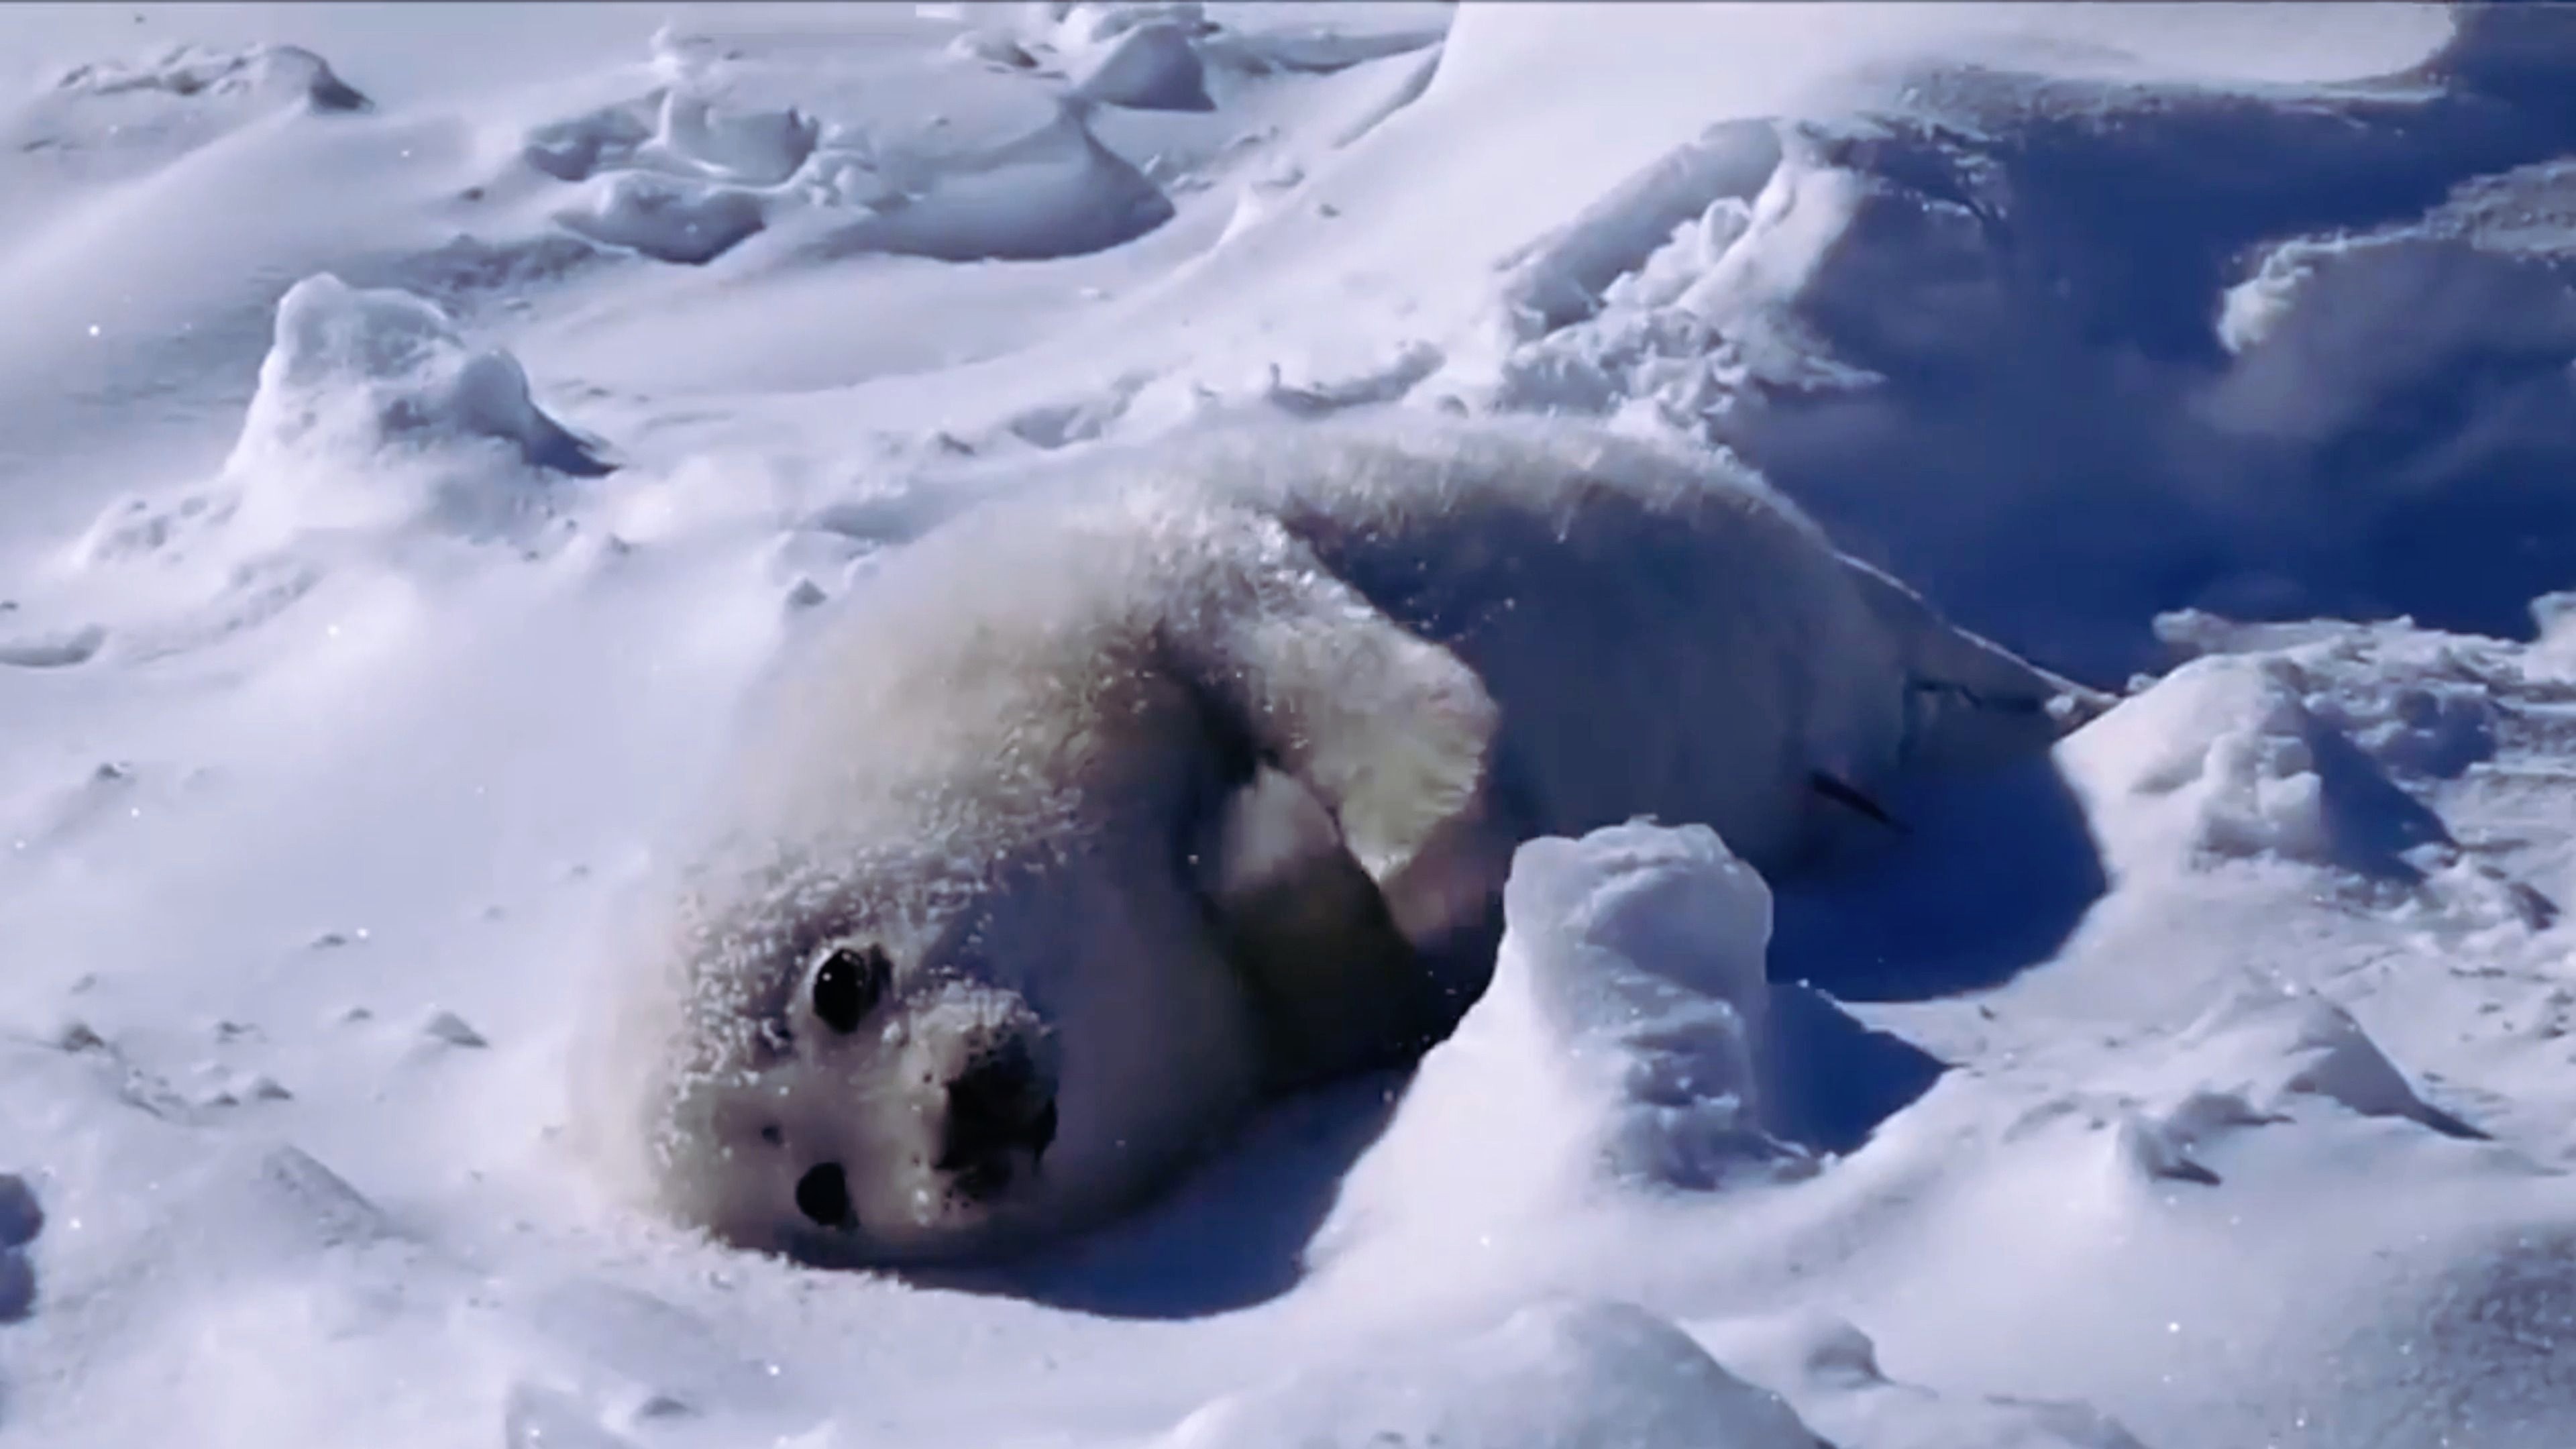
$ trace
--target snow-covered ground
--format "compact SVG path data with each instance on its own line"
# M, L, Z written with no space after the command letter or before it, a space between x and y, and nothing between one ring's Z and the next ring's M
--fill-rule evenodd
M0 39L0 1443L55 1446L1452 1445L2565 1449L2576 1440L2576 719L2576 371L2576 12L2536 6L1082 4L18 6ZM698 1243L608 1206L564 1157L564 1059L584 973L775 648L871 558L1049 459L1236 411L1310 417L1382 406L1581 414L1731 449L1970 626L2129 698L2040 763L1895 799L1911 833L1879 853L1766 887L1704 830L1635 827L1523 851L1496 986L1408 1084L1362 1081L1282 1106L1162 1206L1040 1264L936 1283L809 1270Z

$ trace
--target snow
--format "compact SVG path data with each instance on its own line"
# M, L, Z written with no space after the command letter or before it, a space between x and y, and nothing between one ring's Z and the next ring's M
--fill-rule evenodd
M22 5L0 31L0 740L0 1439L48 1444L684 1446L1372 1444L1992 1446L2423 1445L2564 1449L2576 1432L2576 565L2575 22L2552 6L1080 4L898 6ZM563 1143L565 1059L591 976L770 664L854 579L956 510L1085 453L1240 414L1317 419L1380 408L1562 413L1723 447L1807 505L1838 540L2001 641L2124 697L2044 760L1904 785L1879 844L1765 882L1690 822L1634 823L1520 852L1494 986L1419 1069L1282 1102L1162 1203L1051 1257L933 1280L812 1271L683 1238L604 1200Z
M1188 34L1180 25L1159 22L1139 25L1109 39L1094 42L1089 52L1075 61L1070 76L1072 93L1095 101L1140 109L1194 111L1214 108L1205 90L1204 66Z
M1168 1439L1169 1449L1200 1449L1204 1446L1346 1446L1414 1442L1487 1449L1543 1445L1606 1449L1812 1449L1819 1443L1780 1398L1730 1375L1677 1326L1627 1304L1567 1301L1526 1308L1486 1333L1426 1352L1333 1373L1309 1371L1272 1386L1222 1400L1189 1416Z

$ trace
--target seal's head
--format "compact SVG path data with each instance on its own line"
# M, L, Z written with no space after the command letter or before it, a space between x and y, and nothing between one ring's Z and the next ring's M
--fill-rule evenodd
M945 1238L977 1236L1044 1196L1035 1183L1060 1130L1058 1041L1025 996L949 973L903 971L883 943L857 938L827 941L808 952L778 1019L784 1039L758 1069L725 1083L709 1083L705 1108L743 1119L700 1126L732 1142L741 1167L713 1185L710 1219L818 1258L850 1253L862 1238L897 1254L934 1248Z
M1229 971L1196 953L1202 935L1178 892L1154 891L1150 873L1077 860L925 886L917 869L857 868L826 889L803 891L776 879L696 899L698 924L682 931L671 1005L658 1028L641 1127L649 1194L674 1216L733 1243L827 1264L901 1264L995 1258L1085 1225L1146 1193L1238 1113L1255 1090L1247 1007Z

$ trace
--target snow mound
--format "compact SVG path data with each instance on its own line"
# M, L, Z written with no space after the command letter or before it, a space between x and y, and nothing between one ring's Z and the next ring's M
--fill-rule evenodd
M681 84L658 88L637 100L539 126L527 133L519 153L528 166L553 179L583 186L576 199L553 212L557 224L582 237L672 264L698 265L712 260L764 228L771 207L795 199L789 184L816 154L823 127L796 108L730 107Z
M437 306L399 290L355 288L323 273L295 284L278 303L272 343L231 452L213 480L163 495L125 498L104 511L70 550L51 612L78 619L24 641L20 664L82 663L105 648L119 658L150 658L207 647L264 624L309 595L336 571L332 560L347 547L396 546L415 533L535 545L565 524L559 484L608 472L596 449L535 406L522 367L505 350L472 348Z
M1710 299L1722 284L1711 280L1730 248L1751 227L1752 201L1764 192L1782 157L1775 127L1760 120L1719 123L1615 188L1514 260L1507 275L1501 302L1516 343L1546 343L1510 360L1512 397L1531 394L1550 371L1582 365L1615 370L1627 359L1617 339L1643 337L1709 320ZM1625 390L1653 394L1659 380L1633 370L1619 380ZM1551 336L1580 322L1590 326L1569 335Z
M1144 110L1207 111L1215 109L1206 89L1204 66L1187 30L1175 23L1159 22L1134 26L1076 59L1071 69L1071 94L1100 103Z
M259 384L225 471L250 476L325 456L342 463L461 447L499 447L530 468L588 478L608 471L590 447L534 405L525 371L507 351L471 349L439 308L405 292L354 289L328 273L297 282L278 303L273 346L260 368Z
M1917 1385L1890 1379L1881 1369L1875 1343L1849 1320L1814 1309L1775 1319L1741 1320L1694 1327L1700 1342L1752 1379L1783 1394L1805 1422L1842 1449L2141 1449L2140 1442L2116 1421L2083 1403L2004 1397L1947 1396Z
M1840 540L1925 589L1968 625L2087 672L2136 667L2148 656L2136 619L2194 605L2265 617L2406 612L2448 627L2513 633L2526 601L2576 568L2576 507L2553 482L2576 458L2576 302L2570 302L2571 117L2532 91L2472 99L2401 84L2317 90L2028 75L1992 66L1915 64L1854 71L1780 115L1724 122L1615 185L1569 224L1513 258L1495 290L1482 347L1460 347L1441 382L1471 407L1591 413L1732 448L1819 514Z
M1542 838L1519 848L1505 890L1506 931L1492 982L1452 1036L1428 1054L1386 1134L1356 1169L1326 1239L1396 1221L1438 1222L1453 1236L1462 1222L1507 1222L1611 1188L1707 1190L1737 1177L1803 1170L1808 1159L1764 1132L1757 1098L1759 1037L1766 1015L1764 960L1772 907L1767 886L1705 826L1667 827L1637 821L1572 839Z
M1141 237L1175 216L1172 200L1143 173L1101 142L1088 123L1089 102L1068 96L1047 124L993 147L946 158L908 189L878 200L847 222L822 214L829 224L812 250L825 259L877 252L926 257L944 261L1041 260L1098 252Z
M1203 1407L1158 1443L1157 1449L1359 1449L1392 1444L1440 1445L1458 1449L1817 1449L1818 1441L1779 1396L1736 1379L1675 1324L1628 1304L1596 1300L1552 1303L1525 1308L1486 1333L1377 1357L1367 1365L1310 1369Z
M641 172L628 172L596 178L580 199L556 212L555 220L569 230L593 241L625 248L664 262L694 265L712 260L762 228L765 219L759 196L740 188L699 183Z
M642 170L677 177L707 179L768 188L788 181L816 150L820 124L794 107L771 109L727 106L677 85L653 90L640 100L537 127L527 135L520 153L529 165L559 180L578 183L605 171Z
M638 148L638 160L648 163L660 157L675 170L688 166L723 179L754 186L777 185L791 178L816 148L821 125L792 106L782 109L730 108L675 87L664 95L655 135Z
M156 173L267 117L332 119L372 111L369 99L343 81L317 53L290 45L256 45L225 49L181 44L144 59L98 61L65 68L29 93L14 86L0 98L0 155L18 163L8 182L13 201L14 242L41 231L36 225L58 206L74 206L94 186Z
M102 97L151 92L182 98L295 97L319 111L361 111L371 107L367 98L340 78L320 55L294 45L260 45L229 51L180 44L150 60L135 62L103 61L73 66L56 77L54 90L74 96Z
M1616 1121L1605 1146L1613 1172L1674 1186L1707 1187L1751 1146L1762 1154L1755 1046L1766 1017L1765 951L1771 928L1771 895L1761 879L1704 826L1673 828L1636 823L1594 831L1580 840L1541 839L1517 852L1504 899L1523 991L1561 1050L1564 1067L1586 1096L1609 1105Z
M2250 982L2230 991L2173 1039L2167 1055L2146 1073L2148 1105L2122 1124L2122 1147L2149 1176L2206 1177L2192 1153L2232 1130L2288 1120L2302 1101L2328 1101L2362 1117L2402 1118L2458 1138L2479 1135L2459 1119L2426 1103L2348 1011L2312 991Z
M2468 186L2422 220L2376 233L2295 238L2266 252L2251 277L2225 293L2217 326L2231 363L2191 400L2190 420L2224 446L2232 488L2224 509L2246 554L2269 553L2262 578L2295 579L2311 598L2353 613L2403 609L2449 623L2505 628L2539 585L2562 578L2576 554L2576 508L2549 484L2576 455L2576 292L2571 292L2564 233L2549 248L2506 233L2537 204L2563 207L2570 188L2561 165Z
M2412 877L2421 867L2409 854L2450 840L2439 817L2400 788L2345 732L2336 714L2312 708L2306 675L2294 661L2278 655L2224 655L2192 661L2067 739L2056 752L2065 777L2088 801L2113 868L2130 872L2158 862L2189 868L2259 857L2350 869L2371 875Z
M899 128L825 120L794 106L749 106L722 102L694 81L675 82L628 101L537 126L526 133L517 155L538 176L582 187L576 199L555 209L555 222L577 235L666 262L701 266L767 230L789 234L784 251L820 261L879 252L952 261L1048 259L1097 252L1151 232L1176 214L1170 198L1142 171L1100 141L1089 119L1095 105L1173 102L1170 60L1154 60L1171 26L1145 26L1104 42L1098 74L1041 102L1037 124L950 146L888 134Z
M1200 37L1200 49L1210 62L1257 76L1277 72L1326 74L1392 56L1427 52L1435 60L1457 10L1442 0L1395 0L1361 9L1344 5L1284 3L1222 6L1209 33ZM1429 70L1424 69L1417 84L1429 82Z
M1139 29L1163 25L1193 36L1213 28L1200 0L1040 0L1036 3L1003 6L1020 36L1029 44L1051 51L1078 54L1098 50Z

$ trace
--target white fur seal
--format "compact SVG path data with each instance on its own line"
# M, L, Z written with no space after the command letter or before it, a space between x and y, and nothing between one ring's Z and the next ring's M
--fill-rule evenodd
M825 1262L888 1263L990 1258L1093 1223L1141 1199L1269 1093L1412 1056L1448 1029L1489 974L1502 880L1516 844L1644 816L1709 824L1756 866L1774 870L1874 807L1865 791L1904 765L2041 750L2099 699L1947 624L1895 581L1841 556L1796 508L1759 482L1709 459L1561 423L1425 421L1231 431L1105 455L1056 484L977 507L887 557L808 637L754 710L714 847L699 854L618 971L588 1087L594 1127L659 1210L729 1241Z

